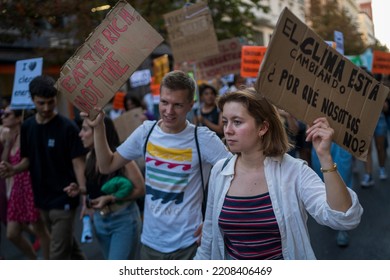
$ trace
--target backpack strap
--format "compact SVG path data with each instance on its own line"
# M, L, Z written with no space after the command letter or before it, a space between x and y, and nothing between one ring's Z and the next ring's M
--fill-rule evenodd
M203 175L203 172L201 155L199 143L197 135L198 126L195 126L194 135L196 145L197 149L198 159L200 167L201 180L202 184L203 195L202 208L202 214L204 218L205 216L206 207L207 203L208 187L207 185L205 186Z
M148 141L151 134L158 121L155 121L155 122L152 126L148 133L144 143L143 152L145 158L146 155L146 150Z

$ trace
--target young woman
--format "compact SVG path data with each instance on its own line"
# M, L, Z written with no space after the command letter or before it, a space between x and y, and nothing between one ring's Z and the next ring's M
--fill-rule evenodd
M208 84L204 84L199 87L201 106L197 113L194 122L195 124L200 125L207 126L211 130L215 132L221 139L223 136L223 127L222 122L221 113L217 106L216 101L218 94L215 88Z
M201 244L194 259L316 259L311 246L306 222L309 213L318 223L340 230L354 229L359 223L363 210L355 193L347 188L339 174L330 153L330 148L334 131L325 118L317 118L307 131L306 141L312 141L322 167L325 182L302 160L294 158L287 154L289 147L286 132L275 107L253 89L244 89L222 95L218 102L218 107L222 110L225 138L231 152L235 154L232 158L220 161L213 167L209 183L209 194Z
M23 235L23 231L35 234L40 242L44 259L49 259L50 237L49 233L40 215L39 211L35 206L32 188L30 175L29 171L24 171L6 179L7 187L9 191L9 196L7 210L7 238L26 255L29 259L37 259L37 255L30 241ZM4 128L1 133L0 138L4 148L2 154L2 160L14 165L20 162L20 131L23 120L23 110L11 110L8 106L1 116Z
M144 179L139 169L134 161L130 162L122 168L113 173L106 175L101 174L97 165L94 144L93 130L84 119L79 135L85 147L91 149L87 156L85 174L87 182L85 191L79 188L67 189L68 195L76 195L78 191L85 192L87 196L84 200L84 206L88 206L93 209L93 224L97 238L102 248L103 254L106 259L115 260L139 259L141 220L139 209L135 200L144 195ZM119 139L112 120L107 117L104 120L108 144L113 152L119 144ZM114 192L108 192L102 187L106 184L110 184L110 180L120 178L117 182L111 186ZM126 192L125 186L129 186L129 180L133 186L132 190ZM87 213L85 207L83 207L82 213Z

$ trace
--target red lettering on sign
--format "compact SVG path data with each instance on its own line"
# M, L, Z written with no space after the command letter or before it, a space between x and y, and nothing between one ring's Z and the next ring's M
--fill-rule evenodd
M71 93L75 90L76 86L76 85L70 83L71 77L72 76L67 76L61 79L61 86L69 92Z

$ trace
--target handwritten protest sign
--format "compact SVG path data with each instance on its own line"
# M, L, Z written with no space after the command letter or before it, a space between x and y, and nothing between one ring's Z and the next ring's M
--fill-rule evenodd
M375 74L379 74L390 75L390 53L386 52L380 51L375 50L373 53L373 57L372 72Z
M207 57L203 59L196 62L197 68L197 78L206 80L214 78L217 76L223 76L229 74L239 74L241 65L241 44L238 38L231 38L233 39L228 39L218 42L219 53L215 55Z
M325 116L335 130L334 141L361 160L366 160L368 150L372 136L389 89L335 50L327 45L323 40L303 23L285 7L280 17L260 69L256 85L257 90L274 104L290 113L307 124L311 124L314 119L321 116Z
M243 77L250 78L256 78L258 74L258 70L264 57L267 48L262 46L243 46L242 49L241 70L241 74L239 74Z
M131 75L160 43L164 40L126 1L120 0L107 15L104 20L85 41L85 42L76 52L64 65L61 70L60 77L56 84L58 90L68 98L74 106L80 110L89 113L91 119L96 117L97 113L93 108L96 106L103 107L114 95L117 90L128 80Z
M43 58L34 58L32 59L20 60L16 62L13 89L10 106L13 109L29 109L36 108L31 98L29 90L29 85L32 79L42 74Z
M121 142L122 142L145 120L145 116L142 108L135 108L125 112L117 118L114 119L113 122L116 129L117 130L120 141Z
M186 5L182 8L166 14L164 14L164 18L168 33L169 40L175 62L176 63L202 59L202 58L213 55L218 54L218 43L214 28L213 22L210 11L206 3L200 2L195 4Z

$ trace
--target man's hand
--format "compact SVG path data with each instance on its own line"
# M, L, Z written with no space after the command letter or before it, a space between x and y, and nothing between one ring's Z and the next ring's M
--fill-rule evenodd
M98 113L98 114L94 120L89 119L89 114L85 112L80 112L81 119L82 118L86 120L88 125L93 128L98 126L103 123L104 117L105 117L105 113L103 109L99 107L94 107L94 111L95 109Z
M75 183L73 182L62 190L65 192L66 192L69 197L74 197L80 194L81 192L81 188Z

